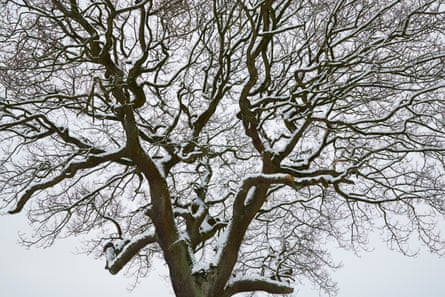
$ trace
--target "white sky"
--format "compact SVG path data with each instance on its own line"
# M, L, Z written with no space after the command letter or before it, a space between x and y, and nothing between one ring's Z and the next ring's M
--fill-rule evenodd
M95 297L99 296L116 297L144 297L151 296L168 297L173 296L170 290L168 282L162 278L162 269L152 271L150 278L144 279L140 285L131 292L127 290L132 280L120 275L114 276L110 275L104 268L104 260L95 260L92 256L78 255L74 253L77 242L73 239L59 241L53 247L46 249L39 249L33 248L28 250L17 244L18 237L17 232L26 230L26 223L22 214L18 216L0 216L0 296L13 297ZM391 252L381 245L377 247L375 251L370 253L363 253L360 259L348 252L336 251L332 254L336 259L343 261L344 267L338 270L333 276L339 283L339 297L445 297L445 259L425 253L416 258L406 258L395 252ZM320 294L309 285L296 290L296 297L316 297Z

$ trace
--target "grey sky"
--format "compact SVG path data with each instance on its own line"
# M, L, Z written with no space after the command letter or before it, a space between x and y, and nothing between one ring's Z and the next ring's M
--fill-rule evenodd
M74 239L58 241L55 246L47 249L26 249L17 245L17 231L27 230L23 215L19 216L0 216L0 235L1 239L0 260L0 296L15 297L95 297L99 296L114 297L124 297L171 296L168 282L161 278L162 272L156 270L152 272L151 277L144 280L132 293L127 290L132 281L124 276L113 276L104 270L104 261L83 255L74 255L75 247L78 242ZM349 252L335 251L334 257L344 263L344 267L338 270L333 276L339 283L340 292L337 297L391 297L395 296L412 297L445 297L445 259L425 253L415 258L404 257L397 253L389 251L384 246L376 244L376 251L369 253L363 253L361 258L357 258ZM295 296L302 297L314 297L319 296L318 291L309 285L297 288Z

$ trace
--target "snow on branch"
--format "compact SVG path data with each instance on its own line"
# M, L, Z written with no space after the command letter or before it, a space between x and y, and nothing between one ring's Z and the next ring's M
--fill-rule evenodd
M225 289L225 296L231 296L238 293L256 291L264 291L271 294L290 294L294 292L294 288L287 283L272 280L268 278L264 277L255 277L257 278L245 279L237 279L230 281Z
M130 240L121 240L114 242L108 242L104 247L104 251L106 258L106 269L110 271L111 274L116 274L141 250L148 245L157 241L154 232L150 233L143 234L134 237Z

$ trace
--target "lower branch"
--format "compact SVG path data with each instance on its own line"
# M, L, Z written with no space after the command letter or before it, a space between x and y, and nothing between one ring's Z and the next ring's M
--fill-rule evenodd
M107 261L106 269L108 269L111 274L116 274L142 249L149 244L156 242L156 237L153 233L149 233L138 236L127 242L116 244L110 242L104 247L104 251L106 255Z
M261 277L258 277L250 279L237 279L230 282L225 289L223 297L227 297L232 296L235 294L244 292L263 291L272 294L290 294L294 292L294 288L287 283L272 280L267 278Z

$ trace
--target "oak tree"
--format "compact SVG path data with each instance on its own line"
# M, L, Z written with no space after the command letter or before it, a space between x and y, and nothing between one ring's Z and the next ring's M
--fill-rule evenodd
M432 252L443 253L445 246L438 227L445 214L445 3L440 0L280 0L171 0L0 0L0 44L0 209L11 214L26 212L36 232L25 244L51 245L58 237L83 234L89 241L85 249L105 258L106 268L114 275L126 267L140 278L146 274L154 255L163 255L176 297L222 297L244 292L264 291L273 294L291 294L296 281L306 277L330 294L336 292L327 270L336 266L325 247L328 241L344 248L360 249L366 245L368 232L379 229L390 246L409 254L411 239L422 241Z

